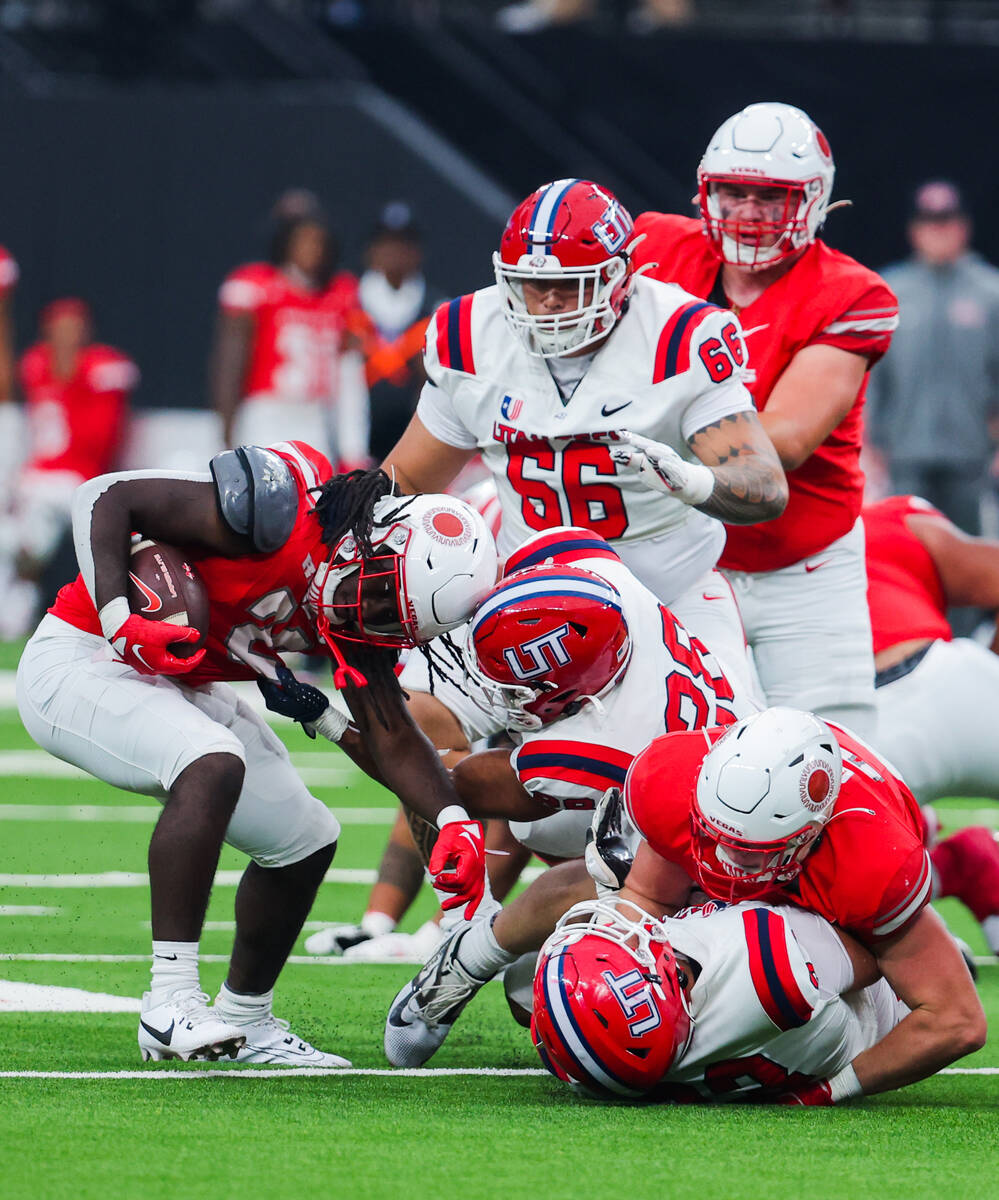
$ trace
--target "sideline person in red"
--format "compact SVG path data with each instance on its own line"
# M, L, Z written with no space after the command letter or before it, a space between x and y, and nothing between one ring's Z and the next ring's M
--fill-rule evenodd
M727 119L712 138L698 168L699 219L648 212L636 219L635 233L647 235L634 251L635 265L651 278L667 281L735 313L742 324L748 355L742 375L789 479L790 500L782 516L764 524L727 527L727 544L719 562L734 588L767 702L813 711L872 737L875 724L874 677L860 513L864 480L859 464L862 410L868 369L885 353L898 320L896 298L877 274L824 243L818 236L830 205L835 167L827 138L805 113L784 103L757 103Z

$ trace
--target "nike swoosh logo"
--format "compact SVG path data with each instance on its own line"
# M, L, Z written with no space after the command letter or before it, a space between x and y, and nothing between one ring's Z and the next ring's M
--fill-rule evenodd
M826 564L830 560L823 560L817 563L806 563L805 568L806 573L810 573Z
M725 597L721 595L710 595L706 593L702 593L702 599L709 601L723 600Z
M413 1023L403 1019L403 1014L407 1003L414 993L412 985L407 995L403 998L400 1003L389 1009L388 1020L389 1024L399 1028L409 1028Z
M167 961L177 961L177 955L175 954L166 955L158 954L153 955L155 958Z
M170 1026L165 1030L159 1030L151 1026L140 1018L140 1024L148 1033L162 1044L167 1046L171 1044L173 1031L175 1026L175 1020L172 1020Z
M140 611L143 613L154 613L159 611L164 606L159 596L146 585L133 573L129 572L129 577L148 602Z
M613 415L627 407L633 402L628 400L627 402L612 408L608 408L606 404L601 407L601 416L608 417Z
M144 658L141 653L143 648L141 645L133 645L131 649L133 654L150 672L155 673L155 671L147 661Z
M478 848L478 842L474 835L468 831L464 831L462 836L468 838L474 848Z
M743 330L743 337L747 337L754 333L762 331L768 328L770 323L766 323L749 329Z

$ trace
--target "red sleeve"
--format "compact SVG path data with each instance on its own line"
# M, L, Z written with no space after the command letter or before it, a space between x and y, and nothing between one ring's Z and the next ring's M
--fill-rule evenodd
M333 469L328 459L318 450L307 443L299 441L288 441L268 447L287 461L295 474L302 480L307 490L318 486L332 477Z
M255 263L243 266L230 273L223 282L219 291L219 304L222 311L232 314L254 314L262 307L267 297L268 285L274 270L267 264Z
M871 279L864 290L853 296L844 309L814 337L810 344L828 344L866 357L873 366L888 350L892 335L898 324L898 301L891 289L878 277L871 272Z

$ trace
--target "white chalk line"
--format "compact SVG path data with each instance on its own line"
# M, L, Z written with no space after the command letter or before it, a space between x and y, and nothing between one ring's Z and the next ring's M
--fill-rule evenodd
M63 874L0 874L0 887L50 889L148 887L148 874L141 872L110 871L101 873ZM377 871L373 869L351 869L334 867L327 871L323 883L329 883L373 885L377 879ZM242 869L217 871L213 886L236 886L243 875ZM521 879L526 882L536 879L546 868L529 867L522 872Z
M1 1079L50 1079L95 1081L136 1080L202 1080L208 1078L266 1079L296 1077L338 1077L428 1078L467 1077L502 1078L536 1078L549 1076L545 1069L525 1068L416 1068L410 1069L293 1067L277 1068L230 1067L221 1069L192 1070L160 1069L104 1072L86 1071L0 1071ZM939 1075L959 1075L988 1076L999 1075L999 1067L950 1068L939 1071Z

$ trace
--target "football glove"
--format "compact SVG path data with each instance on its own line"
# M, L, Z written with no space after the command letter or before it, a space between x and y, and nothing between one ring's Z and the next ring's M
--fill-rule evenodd
M608 891L618 891L623 885L631 868L634 856L624 833L624 816L621 789L612 788L607 790L596 806L590 827L587 832L584 859L587 871L598 887Z
M280 662L276 667L277 682L258 676L257 685L269 710L301 723L308 736L314 739L319 731L331 741L339 741L348 723L347 717L331 706L325 694L318 688L298 680L290 669Z
M196 643L201 636L199 630L190 626L181 626L162 621L152 621L132 613L122 596L105 605L100 612L99 617L104 635L121 660L143 675L181 675L191 672L200 664L206 653L204 646L185 659L171 653L167 646L177 643Z
M786 1106L832 1106L834 1102L829 1081L824 1079L817 1079L801 1085L781 1094L778 1098L779 1103Z
M485 884L485 850L483 826L479 821L469 819L464 810L455 805L438 813L439 834L428 864L434 887L440 891L453 894L442 902L441 906L446 912L465 905L464 920L471 920L484 896Z
M647 487L678 499L691 506L702 504L709 499L714 489L715 478L712 470L704 464L687 462L671 446L622 430L614 441L609 442L609 452L613 461L619 465L636 470Z

